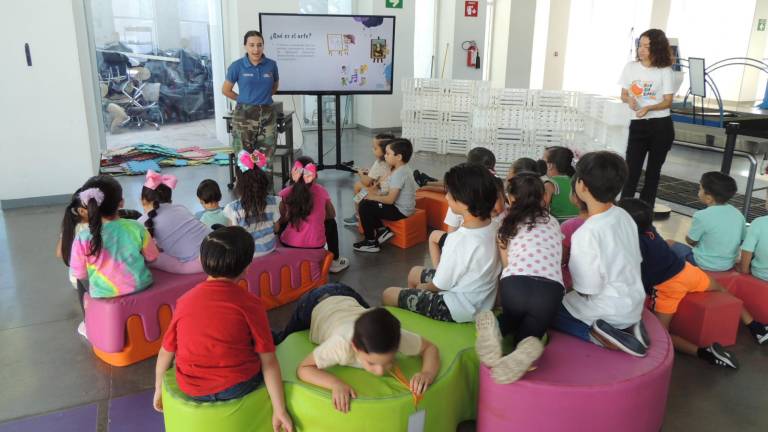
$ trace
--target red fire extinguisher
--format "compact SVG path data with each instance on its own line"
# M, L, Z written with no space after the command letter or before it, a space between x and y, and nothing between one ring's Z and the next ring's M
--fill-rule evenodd
M475 69L480 69L480 57L479 50L475 41L465 41L462 43L462 47L467 53L467 66L477 68Z

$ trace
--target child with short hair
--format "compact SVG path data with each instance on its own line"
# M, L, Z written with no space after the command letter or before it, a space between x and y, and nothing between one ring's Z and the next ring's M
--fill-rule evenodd
M242 226L252 236L255 246L253 257L263 256L274 251L277 244L277 238L276 234L279 230L280 210L279 212L280 197L270 194L270 184L268 175L265 171L268 162L265 155L256 149L250 153L245 150L241 150L236 157L236 165L235 169L236 179L234 191L238 199L226 205L223 212L227 217L230 225Z
M110 298L140 292L152 284L152 276L145 262L152 262L158 258L159 252L150 234L138 221L119 218L118 211L123 204L122 187L114 178L107 176L97 176L89 179L81 188L77 196L79 203L76 211L80 217L87 218L88 224L74 235L69 254L70 277L78 281L84 296L85 286L92 298ZM77 332L85 336L85 325L81 322ZM63 256L68 251L63 247Z
M536 173L520 173L510 180L507 191L511 205L498 233L497 243L504 268L500 281L501 327L492 311L482 311L475 317L477 330L476 350L481 361L491 368L491 376L499 384L511 383L521 378L543 351L542 338L551 324L562 301L564 290L561 268L562 245L560 227L556 219L550 215L544 203L544 185ZM514 352L502 357L501 336L514 332L513 342Z
M676 254L691 263L705 270L716 271L727 271L733 268L739 254L739 247L746 234L746 221L742 213L727 202L735 195L737 188L736 181L731 177L718 171L711 171L703 174L700 180L698 199L708 207L694 213L686 241L688 245L672 241L668 242Z
M371 192L368 188L372 188L374 192L385 195L388 191L389 185L387 180L391 172L391 168L387 163L385 159L386 146L391 140L396 139L394 135L387 133L376 134L372 142L372 151L376 159L369 169L359 169L356 173L360 179L354 185L355 202L356 211L355 214L343 220L344 225L349 226L356 226L359 221L359 217L357 213L358 197L362 190L366 190L366 194Z
M308 329L310 340L318 346L298 365L297 376L303 381L331 390L334 408L345 413L349 411L351 399L356 398L355 390L336 376L324 370L335 365L359 367L379 377L395 369L395 356L398 352L404 355L422 357L422 369L410 379L410 390L417 395L423 394L436 377L440 367L439 351L435 345L418 335L402 329L398 320L384 308L370 308L368 304L358 293L348 286L340 283L328 284L304 294L298 301L294 312L282 334L281 341L296 332Z
M494 246L498 227L490 219L498 196L496 183L492 174L483 166L465 163L451 168L444 177L447 190L446 199L454 212L463 217L463 223L458 230L450 234L446 240L441 259L436 269L430 269L420 266L413 267L409 272L407 289L395 287L387 288L383 294L383 304L401 307L437 320L453 322L471 322L479 311L491 309L494 303L497 283L501 268L498 252Z
M557 184L547 176L547 165L545 161L541 160L534 160L530 158L524 157L518 159L512 164L508 173L507 180L509 180L519 173L526 172L530 172L538 174L545 187L545 202L549 208L551 204L553 196L558 193Z
M153 405L157 411L163 411L162 394L163 377L176 358L176 377L180 390L193 399L202 402L224 401L243 397L265 384L272 403L272 423L274 430L292 430L292 422L285 405L282 378L265 308L259 297L242 288L238 283L251 263L254 247L253 239L241 226L221 228L210 233L202 242L200 257L208 278L180 297L177 301L172 320L163 338L156 365Z
M161 175L149 169L141 194L141 203L146 213L137 220L143 223L156 242L161 252L157 260L151 264L151 267L172 273L183 274L202 273L202 267L198 258L200 245L204 237L210 232L210 228L201 223L184 205L176 205L172 203L172 190L176 187L177 179L172 175Z
M639 231L641 252L643 258L642 269L643 282L646 292L652 299L652 309L667 332L680 303L687 294L693 292L718 291L731 296L730 293L700 269L675 254L653 226L653 209L644 201L634 198L624 198L619 201L618 205L626 210L636 222ZM699 347L677 335L670 335L677 351L698 357L714 365L738 369L738 364L734 356L717 343L704 347ZM741 314L741 319L759 343L768 339L768 327L754 320L750 313L744 307Z
M495 156L491 150L481 147L476 147L469 151L467 155L467 162L480 165L486 168L493 174L499 190L499 196L492 214L494 221L500 224L504 214L506 202L505 197L503 180L495 176L495 166L496 160ZM428 240L428 246L433 268L437 267L447 235L457 230L463 222L462 217L453 212L449 206L444 219L444 224L447 225L447 231L439 230L433 230L430 234ZM444 187L444 183L440 181L441 192L445 192Z
M768 281L768 231L768 216L763 216L757 218L752 221L748 229L744 240L741 246L741 260L735 269L741 273L749 274L761 280Z
M222 198L222 194L218 184L214 179L205 179L199 185L196 192L198 198L203 209L195 214L195 217L210 228L214 229L220 226L228 226L228 219L223 212L223 208L219 205Z
M587 205L589 219L573 234L569 267L573 280L573 290L565 295L553 327L565 333L610 349L618 349L634 356L641 357L646 355L649 342L641 320L645 294L641 277L641 257L636 225L627 212L613 203L627 178L628 167L622 157L612 152L600 151L585 154L576 165L573 181L576 194Z
M560 221L561 221L579 216L579 208L571 202L571 178L575 171L573 166L574 154L570 149L560 146L554 146L546 148L543 155L543 159L547 166L547 170L546 174L556 186L550 204L550 213Z
M415 211L415 195L416 185L410 167L407 165L413 153L413 148L410 141L403 138L391 140L387 145L385 155L386 162L392 169L389 179L389 191L385 194L370 193L360 202L359 213L362 227L364 231L364 240L353 244L355 250L365 252L380 252L380 246L395 235L381 223L382 219L391 220L399 220L411 216Z
M329 251L335 256L330 268L331 273L338 273L349 266L348 259L339 255L338 231L335 219L335 209L328 193L324 187L317 182L317 167L311 157L303 156L296 160L291 172L291 184L279 193L281 200L279 207L281 218L284 228L280 236L281 243L287 247L298 248L321 249L327 244Z

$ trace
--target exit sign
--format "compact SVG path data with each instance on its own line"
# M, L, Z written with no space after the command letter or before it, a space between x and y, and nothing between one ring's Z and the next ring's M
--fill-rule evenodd
M397 8L401 9L403 8L402 4L403 0L385 0L386 2L386 8Z

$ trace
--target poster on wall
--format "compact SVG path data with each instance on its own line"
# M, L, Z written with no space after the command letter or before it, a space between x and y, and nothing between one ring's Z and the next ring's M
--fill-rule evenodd
M478 15L478 11L479 7L478 5L479 1L465 1L465 6L464 10L465 14L465 17L477 17Z
M394 46L395 16L322 15L261 13L260 18L260 28L265 40L265 55L277 62L280 76L279 94L391 94L393 89L392 80L394 64Z

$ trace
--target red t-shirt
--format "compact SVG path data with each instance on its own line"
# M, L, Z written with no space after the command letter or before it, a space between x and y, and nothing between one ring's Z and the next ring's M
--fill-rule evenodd
M202 396L216 393L249 379L261 371L261 362L257 353L275 352L266 311L259 298L231 281L204 281L178 299L171 323L163 339L162 345L165 350L175 353L177 381L181 390L191 396Z

